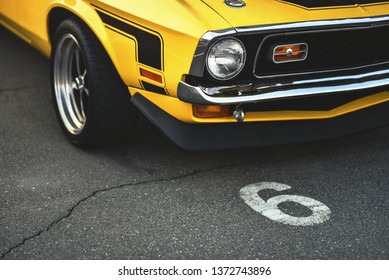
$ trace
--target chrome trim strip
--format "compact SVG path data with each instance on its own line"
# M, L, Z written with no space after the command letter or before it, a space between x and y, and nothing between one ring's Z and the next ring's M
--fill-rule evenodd
M194 104L239 104L279 99L331 93L337 93L350 91L370 89L379 87L388 86L389 91L389 69L363 74L335 77L297 81L289 83L266 84L258 85L249 84L230 86L208 88L192 86L184 82L180 82L178 88L178 98L183 101Z
M312 21L289 23L284 24L268 25L263 25L251 27L239 27L234 29L239 33L256 33L266 31L274 31L288 29L299 29L303 28L324 27L334 27L347 25L366 24L370 23L371 24L379 23L389 21L389 16L376 16L378 17L373 17L345 19L325 20Z

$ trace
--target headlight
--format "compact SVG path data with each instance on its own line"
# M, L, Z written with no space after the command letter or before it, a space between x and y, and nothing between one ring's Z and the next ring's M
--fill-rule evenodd
M243 68L245 63L246 57L246 52L244 46L238 39L228 38L227 39L223 39L213 44L208 53L206 63L208 71L212 77L218 80L227 80L233 78L238 75Z

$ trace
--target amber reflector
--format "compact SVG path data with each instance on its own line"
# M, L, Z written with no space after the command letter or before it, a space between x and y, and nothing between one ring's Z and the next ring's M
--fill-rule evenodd
M279 63L293 61L299 61L304 60L307 56L308 48L307 44L303 43L301 44L295 44L278 46L274 49L274 53L273 58L274 62Z
M142 68L140 70L141 76L145 77L156 82L161 83L162 83L162 76L155 73L149 71Z
M193 105L193 114L195 117L202 118L208 118L225 117L230 115L230 106L214 105Z

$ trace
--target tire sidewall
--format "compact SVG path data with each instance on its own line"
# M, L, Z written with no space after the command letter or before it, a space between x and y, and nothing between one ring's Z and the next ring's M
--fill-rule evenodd
M74 144L81 146L85 143L90 142L88 138L91 136L90 130L93 125L93 118L90 117L93 115L94 89L91 80L91 75L93 75L90 65L90 56L87 50L86 43L84 39L85 37L81 24L77 20L69 18L61 23L56 31L51 52L50 66L51 80L51 88L53 101L56 114L61 128L69 140ZM79 134L72 134L66 127L59 111L59 107L56 94L54 78L55 68L55 59L59 40L66 34L71 34L76 40L79 47L82 58L88 73L86 77L89 85L89 97L88 108L86 114L86 120L84 126Z

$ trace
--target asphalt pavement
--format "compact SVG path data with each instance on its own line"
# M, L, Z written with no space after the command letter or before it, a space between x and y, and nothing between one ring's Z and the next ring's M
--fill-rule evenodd
M48 59L0 26L0 259L389 259L389 127L329 141L295 145L212 152L188 153L177 148L144 118L140 120L133 140L123 145L95 150L80 150L66 140L57 122L51 100Z

